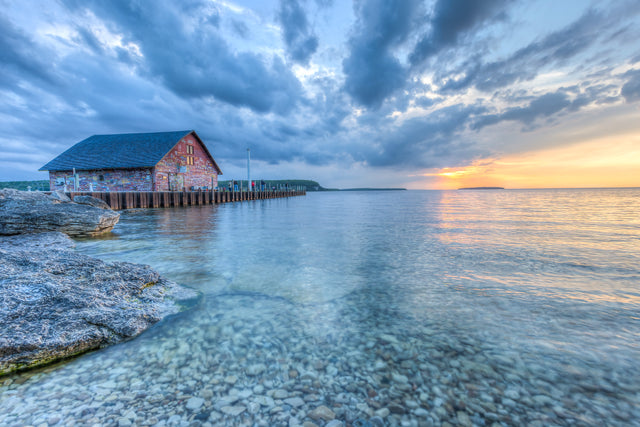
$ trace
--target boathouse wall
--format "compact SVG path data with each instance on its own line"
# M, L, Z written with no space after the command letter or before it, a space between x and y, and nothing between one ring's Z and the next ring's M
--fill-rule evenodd
M185 190L189 191L203 189L212 189L217 187L218 177L216 168L199 140L192 134L188 134L178 142L174 148L164 156L154 169L154 178L155 186L153 191L181 191Z
M73 171L49 171L50 187L52 191L66 189L69 191L93 191L97 192L110 191L153 191L153 177L151 168L141 168L137 169L118 169L96 170L84 170L76 171L79 186L76 190Z

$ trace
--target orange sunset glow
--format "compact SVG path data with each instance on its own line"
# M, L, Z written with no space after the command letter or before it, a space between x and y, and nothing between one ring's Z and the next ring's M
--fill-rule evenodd
M444 168L433 173L424 174L424 176L436 177L434 188L451 189L466 187L495 186L510 188L562 188L607 187L633 187L640 186L640 134L615 140L605 138L570 146L511 155L490 159L480 159L465 167L457 168Z

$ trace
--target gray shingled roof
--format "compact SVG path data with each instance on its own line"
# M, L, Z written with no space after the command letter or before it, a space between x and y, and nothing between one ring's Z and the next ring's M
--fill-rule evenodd
M75 169L81 170L137 168L154 167L182 138L193 132L197 140L202 141L192 129L183 131L125 134L94 135L76 144L42 167L40 171L63 171ZM220 170L214 160L215 167Z

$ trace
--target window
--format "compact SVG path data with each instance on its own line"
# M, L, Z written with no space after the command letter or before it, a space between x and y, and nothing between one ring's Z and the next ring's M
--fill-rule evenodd
M98 181L104 181L104 175L99 175L98 179L100 180Z
M187 145L187 154L194 154L194 147L191 145Z
M194 163L194 157L190 156L187 156L187 164L189 165L193 165Z

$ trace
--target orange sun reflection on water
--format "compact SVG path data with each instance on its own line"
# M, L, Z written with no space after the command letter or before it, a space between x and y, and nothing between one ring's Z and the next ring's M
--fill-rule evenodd
M489 292L493 289L523 297L562 298L584 303L611 304L640 304L640 298L636 284L627 277L637 274L638 240L640 236L640 200L637 189L555 189L549 190L489 191L449 191L438 193L438 203L435 209L439 231L436 238L451 250L446 256L459 255L460 269L447 271L446 281L472 287L480 292ZM516 260L508 269L499 268L505 260ZM488 254L485 261L479 262L483 257L466 257L475 254ZM620 271L625 271L626 277L616 277Z

